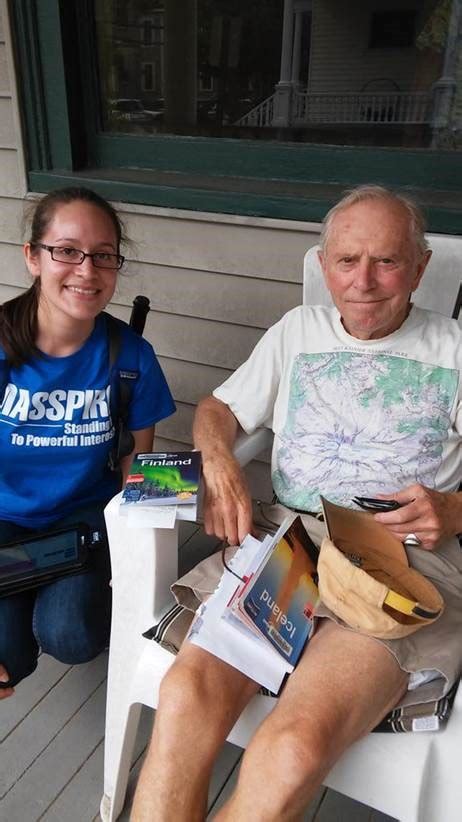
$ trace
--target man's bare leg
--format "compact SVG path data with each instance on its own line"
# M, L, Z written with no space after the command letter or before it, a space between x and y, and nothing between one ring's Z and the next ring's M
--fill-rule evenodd
M245 706L258 689L258 685L238 671L202 649L190 643L185 643L171 668L163 679L152 737L137 787L131 817L132 822L198 822L205 819L208 787L214 761L229 732Z
M286 686L274 710L261 725L244 754L236 790L228 802L215 817L217 821L248 822L292 822L301 819L306 807L332 766L353 742L370 731L387 712L393 708L407 689L408 675L402 672L393 656L384 646L371 638L358 635L327 620L323 620Z

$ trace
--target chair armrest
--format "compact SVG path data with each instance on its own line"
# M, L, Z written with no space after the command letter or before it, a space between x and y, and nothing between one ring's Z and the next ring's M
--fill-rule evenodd
M105 516L111 558L113 599L113 611L112 632L130 632L131 636L139 635L159 620L172 601L170 586L178 577L178 523L171 529L147 527L143 528L130 528L126 517L119 512L121 492L106 505ZM249 436L244 434L238 438L234 452L240 464L245 465L259 453L271 444L273 432L262 427Z
M160 617L171 602L170 586L178 577L178 522L173 529L150 528L128 528L127 518L119 513L119 505L121 497L120 492L108 504L104 511L111 557L113 600L113 631L115 621L122 620L125 625L120 628L140 633L153 625Z
M258 428L252 434L248 435L243 432L239 434L234 447L234 455L241 466L245 466L261 452L272 445L273 435L272 431L267 428Z

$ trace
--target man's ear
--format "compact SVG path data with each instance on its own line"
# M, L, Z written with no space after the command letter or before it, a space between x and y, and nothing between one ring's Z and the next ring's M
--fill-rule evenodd
M30 274L35 278L40 276L40 267L38 255L32 248L31 243L25 243L23 246L23 251L26 265Z
M325 256L321 248L317 252L318 259L323 272L324 274L325 272Z
M415 275L411 289L411 292L414 292L418 287L428 264L432 255L432 250L428 249L424 254L419 262L417 263Z

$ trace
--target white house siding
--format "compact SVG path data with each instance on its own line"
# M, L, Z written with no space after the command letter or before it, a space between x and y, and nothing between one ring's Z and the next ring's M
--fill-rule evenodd
M127 252L129 262L119 281L118 289L111 306L113 313L128 320L133 296L143 293L150 298L152 307L146 326L146 337L153 343L170 384L178 407L176 415L158 425L157 446L188 446L191 442L191 426L195 404L228 376L247 356L265 329L286 311L301 301L302 263L304 252L318 240L318 225L310 224L169 210L128 204L118 204L133 246ZM14 85L11 81L12 65L10 45L0 15L0 251L2 262L0 270L0 302L14 296L29 283L22 260L22 226L26 189L22 160L22 143ZM260 462L249 469L254 492L264 497L270 493L267 467ZM0 11L5 11L4 3L0 0ZM263 475L267 478L263 487L260 482Z
M355 0L349 4L339 0L314 0L312 18L310 66L308 91L312 93L331 92L335 93L360 92L368 81L386 78L396 82L401 91L413 90L415 82L417 49L413 48L398 48L392 49L368 48L371 15L373 11L405 10L413 7L422 9L427 3L411 3L407 0Z
M16 101L16 94L10 45L7 37L8 33L5 23L4 2L0 2L0 197L22 197L25 192L25 185L22 149Z

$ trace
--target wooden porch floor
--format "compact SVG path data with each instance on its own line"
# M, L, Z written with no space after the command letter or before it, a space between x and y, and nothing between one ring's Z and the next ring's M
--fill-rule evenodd
M17 687L15 696L0 703L0 820L14 822L97 822L103 787L103 756L107 653L89 663L77 666L67 666L46 655L40 657L37 671ZM392 822L391 818L329 790L321 789L307 811L304 822ZM241 750L226 743L215 769L209 796L209 820L230 793L237 777ZM143 708L125 810L120 818L121 822L127 822L135 786L152 722L152 711ZM182 535L181 563L183 567L192 565L204 551L204 545L213 546L213 542L195 525L183 523Z

